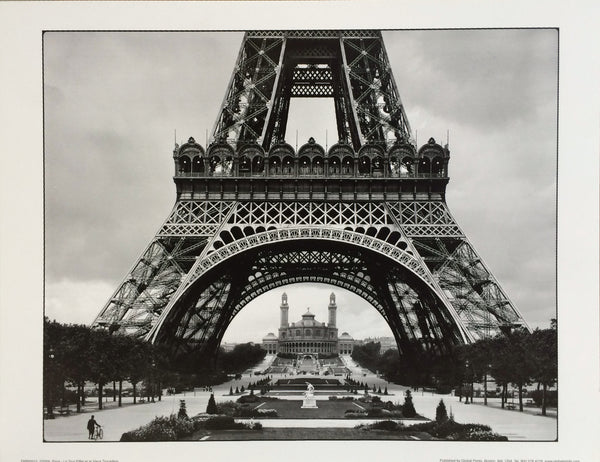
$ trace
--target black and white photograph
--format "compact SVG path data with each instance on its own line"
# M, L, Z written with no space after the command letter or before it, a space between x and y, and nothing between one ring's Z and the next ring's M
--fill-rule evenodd
M126 20L112 27L88 17L76 27L45 26L31 38L38 48L40 146L37 182L39 211L34 228L42 245L35 272L41 292L22 304L33 351L11 350L13 363L22 354L33 356L27 406L28 438L39 453L29 454L17 443L10 453L21 460L132 460L183 455L191 450L223 461L240 452L274 461L284 443L299 457L306 445L319 444L318 458L347 453L350 461L370 456L370 451L415 451L415 460L593 460L599 449L572 443L598 429L598 308L590 310L590 292L597 298L597 267L584 272L585 258L576 256L598 226L567 200L597 201L597 159L575 158L577 145L565 151L559 134L573 81L563 77L565 32L556 22L447 24L382 21L218 20L161 27ZM578 188L571 174L586 171L594 178L595 198L586 178ZM224 7L191 5L192 10L219 11ZM28 171L12 168L14 177Z

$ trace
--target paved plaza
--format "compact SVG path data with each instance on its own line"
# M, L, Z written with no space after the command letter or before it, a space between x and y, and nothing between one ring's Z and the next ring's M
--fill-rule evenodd
M86 424L92 413L104 430L104 441L118 441L123 433L148 423L156 416L166 416L178 412L180 400L185 399L188 416L192 416L205 411L211 393L207 391L197 391L162 397L162 401L153 403L129 404L130 399L119 409L109 399L107 409L100 411L94 408L87 407L86 412L44 421L44 437L46 441L87 441ZM465 404L456 397L418 391L413 393L413 400L417 412L427 418L434 419L437 405L442 398L449 412L453 413L456 421L462 423L478 423L488 425L496 432L507 436L510 440L521 441L526 440L551 441L556 439L557 431L557 423L556 414L542 417L538 408L529 409L522 413L517 410L501 409L498 399L489 399L489 405L484 407L482 399L475 399L475 404ZM351 428L361 423L372 422L372 420L330 419L277 419L253 419L261 422L264 427L302 427L307 428L330 427ZM381 388L388 387L389 394L381 399L403 404L406 387L390 383L355 365L350 359L344 358L355 379ZM241 380L234 380L212 387L217 402L236 400L237 396L229 396L229 389L243 386L247 388L248 384L261 378L246 372ZM300 400L298 394L278 394L277 398ZM328 393L316 394L317 401L328 399ZM273 381L285 376L274 373ZM261 367L268 363L271 358L266 358ZM407 425L416 421L406 421Z

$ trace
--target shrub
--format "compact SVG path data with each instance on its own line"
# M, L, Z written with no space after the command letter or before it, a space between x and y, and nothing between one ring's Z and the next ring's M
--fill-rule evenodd
M225 402L219 403L218 408L218 413L221 414L232 416L234 416L238 410L240 406L240 405L232 401L227 401Z
M367 411L367 416L372 417L381 417L383 414L383 409L379 408L372 408Z
M414 405L412 401L412 396L410 390L407 389L405 395L405 400L402 408L402 412L405 417L410 418L415 417L416 415L416 411L414 407Z
M169 417L157 417L148 424L138 428L138 429L124 433L121 437L120 441L173 441L185 436L189 435L199 428L198 422L188 419L180 418L172 415Z
M256 395L245 395L247 396L242 396L238 398L237 402L242 404L249 403L256 403L261 401L260 397Z
M444 422L448 420L448 416L446 408L444 403L441 399L436 409L436 422L440 423Z
M473 429L467 431L449 435L447 439L453 440L468 441L508 441L508 437L490 431Z
M430 422L414 425L409 427L410 431L420 431L428 433L437 438L465 441L508 441L507 437L492 432L491 428L485 425L477 424L461 424L448 419L444 423Z
M211 430L220 430L235 429L244 428L243 424L235 422L234 417L228 416L220 415L208 418L204 423L204 428Z
M207 406L206 411L207 414L218 414L218 410L216 404L214 396L215 395L211 393Z
M230 385L229 395L233 395L233 390L231 386Z
M180 405L178 413L178 418L183 419L187 419L188 417L187 413L185 400L180 400Z
M346 418L363 418L367 416L367 412L353 411L351 412L346 412L344 416Z
M248 418L261 417L277 417L278 415L277 411L273 409L263 409L243 408L239 408L235 416Z
M546 406L553 407L557 406L557 390L546 391ZM543 390L534 390L529 393L529 395L537 406L541 406L542 402Z
M379 421L372 424L367 427L374 430L376 430L397 431L405 427L401 424L394 421L388 420L384 420L386 421Z

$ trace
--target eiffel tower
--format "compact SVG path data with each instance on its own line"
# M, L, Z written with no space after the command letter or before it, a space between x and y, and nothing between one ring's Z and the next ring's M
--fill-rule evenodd
M94 321L92 326L168 345L173 354L202 353L214 355L230 322L245 305L261 294L287 284L303 282L331 284L354 292L375 307L388 323L403 356L424 352L446 355L454 345L472 342L515 326L528 326L453 218L445 201L450 151L432 138L417 148L389 64L381 33L373 30L262 30L246 32L208 146L201 146L193 137L173 151L177 197L173 210ZM327 150L311 139L297 150L284 141L291 98L333 98L339 141Z

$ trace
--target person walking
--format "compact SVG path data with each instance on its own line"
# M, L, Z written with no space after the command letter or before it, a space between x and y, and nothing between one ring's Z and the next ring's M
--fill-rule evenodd
M89 419L87 423L87 427L89 434L88 439L93 439L95 427L101 427L94 418L93 414L90 419Z

